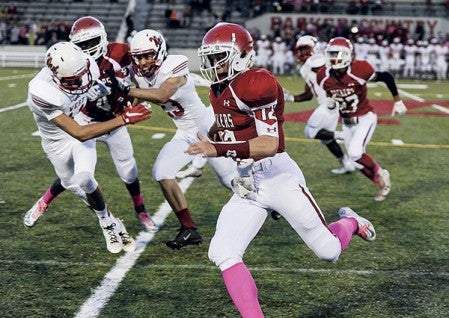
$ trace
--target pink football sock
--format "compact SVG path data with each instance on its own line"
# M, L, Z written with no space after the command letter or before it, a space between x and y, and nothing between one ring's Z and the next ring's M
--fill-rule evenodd
M330 230L340 241L342 249L342 251L345 250L349 243L351 239L352 235L356 233L358 229L358 225L357 221L353 218L349 218L345 217L339 220L328 225L328 226Z
M258 299L258 291L254 280L251 274L244 264L240 262L227 269L222 272L222 276L227 289L230 296L243 318L259 318L264 317Z
M54 200L56 196L54 196L51 192L51 187L49 187L43 196L43 201L48 205Z
M141 194L137 194L139 195L131 196L131 198L133 202L134 206L139 206L143 205L143 198Z

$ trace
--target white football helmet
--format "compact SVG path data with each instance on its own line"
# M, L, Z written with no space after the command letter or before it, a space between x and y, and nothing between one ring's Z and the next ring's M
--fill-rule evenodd
M296 43L295 47L296 55L299 61L303 63L311 56L317 52L319 48L318 46L318 42L317 38L314 37L309 35L305 35L300 37L299 37Z
M91 16L87 16L77 19L72 26L71 31L69 37L71 41L80 47L86 53L92 56L96 60L103 56L107 51L107 47L108 43L107 36L104 26L99 20Z
M331 39L326 47L325 52L326 61L327 65L333 69L341 69L346 67L350 65L353 59L354 51L352 43L347 39L343 37L337 37L332 39Z
M146 77L152 76L160 67L167 56L167 48L165 40L162 35L162 34L154 30L146 29L136 33L131 39L130 48L130 52L132 57L134 70L140 75ZM139 61L144 55L149 55L153 57L153 62L145 65L145 67L139 66Z
M85 93L93 84L92 76L90 70L90 64L89 59L78 46L70 42L59 42L50 47L47 51L46 56L46 64L52 73L54 82L66 93L77 95Z
M243 27L237 24L221 22L216 25L207 32L202 41L202 45L198 50L198 54L201 60L200 70L204 78L212 84L222 82L226 80L231 80L236 77L239 73L252 67L254 61L255 53L253 46L253 39L248 31ZM228 62L228 69L227 73L219 74L217 66L223 67Z

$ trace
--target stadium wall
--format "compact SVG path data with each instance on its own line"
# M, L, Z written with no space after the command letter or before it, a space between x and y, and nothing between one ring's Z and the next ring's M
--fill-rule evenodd
M251 29L258 29L262 32L260 33L269 35L272 34L272 27L277 18L281 19L283 26L287 20L291 20L293 22L293 26L297 27L297 23L303 19L307 22L321 24L326 21L330 24L336 25L339 22L345 22L348 26L355 25L360 25L361 23L368 22L368 24L375 23L382 25L386 25L392 22L400 22L413 33L418 23L422 22L426 30L426 37L434 36L441 32L446 33L449 26L449 20L440 18L404 16L405 17L390 16L345 15L295 14L282 14L273 13L269 14L265 14L259 17L250 20L246 22L246 26Z

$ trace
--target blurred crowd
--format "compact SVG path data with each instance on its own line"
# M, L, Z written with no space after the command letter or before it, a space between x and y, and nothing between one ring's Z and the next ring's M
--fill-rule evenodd
M368 60L377 71L389 71L397 78L406 78L426 80L448 80L449 46L449 39L443 40L434 37L429 40L416 40L409 38L403 43L399 37L395 37L390 41L382 36L372 37L362 36L358 35L354 42L354 50L355 58L361 60ZM274 37L261 34L256 41L256 58L255 65L267 68L277 75L298 75L295 57L295 47L291 46L289 41L279 36ZM319 47L322 53L328 42L321 40Z
M48 47L57 42L62 41L67 41L70 32L71 22L63 21L23 21L21 14L13 4L9 6L0 6L0 45L44 45Z

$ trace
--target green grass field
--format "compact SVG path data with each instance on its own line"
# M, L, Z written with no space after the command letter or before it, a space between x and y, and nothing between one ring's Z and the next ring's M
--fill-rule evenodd
M332 175L329 170L337 166L337 162L318 141L303 139L304 122L286 122L287 151L301 166L313 193L329 222L335 221L339 207L350 206L373 222L379 238L371 244L355 237L336 265L320 261L301 241L285 220L275 221L269 218L245 255L245 261L255 277L259 289L260 299L266 317L314 317L449 317L449 236L446 226L449 222L449 115L431 106L435 104L449 108L449 83L400 81L399 84L426 84L425 90L403 85L404 99L410 110L404 118L391 117L386 111L392 104L388 91L382 86L369 88L370 97L380 108L379 124L368 150L380 164L390 171L392 180L392 193L385 202L374 202L375 187L359 172L341 176ZM0 69L0 178L1 182L0 195L0 317L73 317L85 307L92 315L82 314L78 317L147 317L156 318L179 317L240 317L228 296L217 268L208 261L207 250L220 209L230 196L230 192L219 185L212 170L207 166L204 175L194 181L187 191L189 206L205 240L203 244L173 251L165 247L165 241L174 237L179 224L173 213L169 214L162 229L152 237L141 234L126 190L116 173L106 148L102 143L98 144L97 178L115 215L124 219L131 234L141 239L138 253L115 255L108 252L96 217L76 198L67 192L58 197L36 226L29 230L22 225L23 215L44 192L54 179L55 175L40 146L40 138L30 135L37 129L27 106L11 110L5 108L25 102L28 82L36 69ZM158 185L151 179L151 169L160 147L174 134L174 126L161 110L154 107L154 118L144 123L130 127L145 201L152 213L156 213L164 200ZM283 86L296 94L304 88L301 78L279 78ZM287 105L287 113L311 110L316 106L313 102ZM122 281L117 278L125 265L129 265ZM166 133L165 139L152 139L154 133ZM391 143L392 138L402 140L404 145L398 146ZM201 97L206 101L207 89L200 88Z

